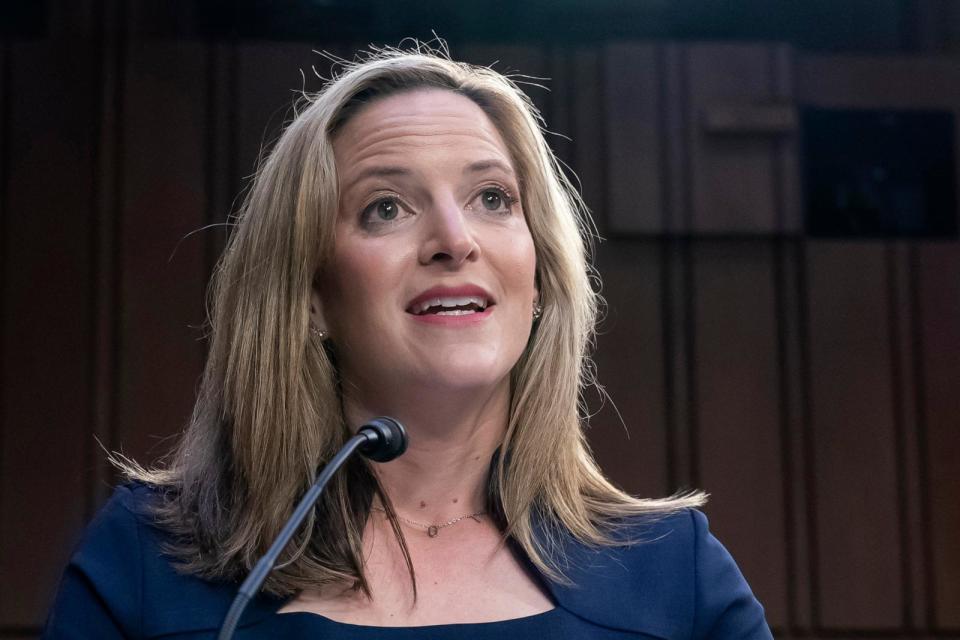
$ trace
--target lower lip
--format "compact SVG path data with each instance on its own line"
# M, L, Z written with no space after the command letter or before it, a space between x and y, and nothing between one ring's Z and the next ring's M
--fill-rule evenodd
M434 326L455 327L468 327L482 322L489 317L496 305L492 305L487 307L484 311L460 315L424 314L420 315L410 314L415 321Z

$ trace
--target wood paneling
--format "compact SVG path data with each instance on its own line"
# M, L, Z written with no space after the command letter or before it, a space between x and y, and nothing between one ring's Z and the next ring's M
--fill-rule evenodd
M731 235L779 232L794 233L799 230L796 127L793 103L793 53L785 46L722 44L679 45L640 43L622 43L604 47L604 91L609 163L609 216L611 229L619 233L714 233Z
M594 86L602 71L600 54L594 48L578 47L572 52L571 87L569 94L572 124L570 132L573 150L569 163L579 179L575 184L582 189L581 194L601 230L606 226L609 215L605 188L606 174L607 149L604 124L605 120L601 117L604 101L600 91L584 91L584 87Z
M660 56L657 47L651 44L617 44L604 49L604 122L606 126L608 181L607 219L611 230L623 233L657 233L664 228L668 215L663 193L663 151L661 147L661 103L663 99L657 62Z
M796 98L805 104L838 108L934 108L939 107L960 108L960 68L955 57L909 56L822 55L806 54L797 61L796 76Z
M93 455L90 355L92 319L92 186L97 96L89 90L97 85L93 52L68 46L52 47L46 42L15 43L5 48L8 86L4 93L4 180L2 369L2 447L0 464L0 572L6 585L0 591L0 625L26 627L39 624L44 618L52 590L85 519L88 473Z
M894 386L891 394L895 413L898 497L899 520L901 543L900 563L903 580L903 614L905 628L923 628L926 603L928 599L924 560L924 524L922 506L925 491L922 482L921 468L924 464L920 446L919 427L917 348L918 325L915 303L916 298L915 255L914 247L905 242L889 243L886 254L892 354L891 368Z
M665 453L668 463L668 484L672 490L699 488L699 471L696 465L700 458L697 450L695 365L693 361L695 345L693 298L693 281L691 244L690 240L673 240L661 244L663 273L662 280L663 300L661 310L665 346L664 357L665 401L666 424L668 434Z
M673 490L668 484L664 401L664 340L661 311L662 302L661 251L655 242L637 242L604 246L598 254L598 268L607 285L603 293L609 304L599 332L596 358L599 380L611 398L591 421L589 436L598 459L615 481L627 491L644 496L663 495ZM590 407L598 407L601 401L592 390L587 395Z
M893 405L884 248L880 243L860 244L813 242L808 245L808 298L813 454L808 466L815 479L817 577L819 624L827 628L896 629L902 622L902 588Z
M766 608L769 623L782 627L786 620L786 594L784 586L786 551L784 543L782 484L769 479L784 477L781 462L778 343L772 247L767 244L698 241L694 246L696 406L697 413L699 486L714 495L710 503L711 527L728 546Z
M926 245L919 249L918 273L920 332L923 383L921 396L923 431L926 441L924 450L926 489L930 500L926 510L926 522L931 548L928 571L932 572L933 599L932 622L940 629L960 629L960 502L957 495L960 484L960 394L957 389L960 378L960 246L956 243Z
M806 319L806 282L802 241L777 241L773 247L777 311L780 414L782 449L781 456L784 479L784 542L786 549L784 585L787 595L787 630L809 629L812 623L811 552L810 486L813 481L808 469L812 443L809 421L809 394Z
M206 224L206 165L207 51L200 45L146 41L129 46L124 82L120 191L122 207L119 223L119 338L117 427L114 446L144 463L166 452L172 443L164 438L180 432L189 416L204 356L201 327L204 320L203 300L207 265L202 227Z
M706 115L713 109L726 108L735 114L746 109L757 111L790 104L792 85L790 78L782 76L790 70L781 60L789 54L774 46L731 44L690 45L685 54L687 128L689 163L687 187L692 193L691 231L710 233L749 233L794 230L779 228L781 199L796 200L796 193L783 193L792 183L784 181L777 164L779 154L795 154L795 148L778 145L776 136L753 130L749 121L741 123L745 129L730 133L711 133L704 127Z
M542 79L553 91L527 86L551 129L574 139L549 138L582 181L584 197L610 239L600 244L597 260L609 306L595 353L599 374L627 426L609 403L591 421L590 442L612 479L631 492L656 497L684 486L709 490L712 528L734 553L782 637L953 637L960 634L960 445L957 382L960 378L960 252L957 242L812 242L790 235L800 230L795 136L704 125L721 108L780 106L794 97L805 105L960 109L960 68L953 59L798 55L776 44L637 43L560 45L454 45L452 55ZM64 40L69 30L32 42L6 42L0 49L0 213L2 394L0 444L0 574L19 588L0 590L0 637L32 637L41 623L58 573L84 521L108 491L108 468L92 435L146 463L165 451L189 414L205 347L200 339L206 278L226 236L224 227L197 233L205 224L225 224L263 149L274 140L302 90L316 91L330 66L313 48L351 58L360 47L344 44L150 40L137 28L124 33L126 4L110 1L100 15L88 1L79 8L86 34L93 19L105 23L97 42Z
M313 74L313 66L323 73L329 70L322 56L312 52L312 47L303 44L267 43L243 43L238 45L237 55L235 107L236 111L235 131L237 150L236 168L240 172L234 183L245 189L255 172L262 153L272 147L284 123L293 118L295 102L303 95L299 91L317 90L321 81Z

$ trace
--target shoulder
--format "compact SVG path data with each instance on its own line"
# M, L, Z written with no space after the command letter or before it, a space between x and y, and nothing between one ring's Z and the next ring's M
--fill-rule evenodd
M103 634L112 633L139 637L143 591L142 544L137 518L133 515L139 498L135 495L132 487L120 487L89 524L63 575L55 603L48 619L44 637L60 637L64 629L71 629L87 609L97 606L90 630Z
M588 546L569 538L563 543L564 557L561 567L571 585L549 585L559 605L580 616L602 625L667 638L771 638L762 610L729 553L710 532L706 516L700 511L688 509L668 515L629 518L622 522L614 536L624 544L600 547Z
M154 509L160 497L156 489L140 483L131 483L118 488L89 525L64 574L56 601L49 618L45 637L62 637L54 630L89 623L91 607L97 609L115 632L124 637L152 637L168 633L218 628L234 594L235 585L208 581L178 572L173 560L166 551L170 538L157 524ZM258 617L253 612L250 622Z

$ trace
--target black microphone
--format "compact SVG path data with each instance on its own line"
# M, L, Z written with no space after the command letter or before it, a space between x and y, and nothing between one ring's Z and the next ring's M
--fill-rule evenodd
M248 603L257 593L274 566L278 558L312 508L333 475L358 448L364 456L378 462L388 462L403 454L407 447L407 434L400 422L388 417L378 417L363 425L358 431L331 460L318 476L315 482L301 500L276 539L267 552L257 563L241 585L220 629L217 640L230 640Z

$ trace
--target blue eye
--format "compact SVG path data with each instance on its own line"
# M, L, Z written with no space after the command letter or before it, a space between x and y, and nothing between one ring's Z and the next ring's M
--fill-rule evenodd
M495 190L486 190L481 195L483 205L487 210L494 211L499 210L503 203L503 199L499 192Z
M360 221L362 225L372 227L396 221L401 217L401 210L402 206L396 197L385 197L372 202L361 212Z
M509 214L511 211L511 206L518 201L503 189L498 187L488 187L479 193L478 197L484 210L491 212L503 214Z
M377 218L384 220L392 220L396 218L398 214L398 206L397 202L393 200L385 199L374 204L374 212Z

